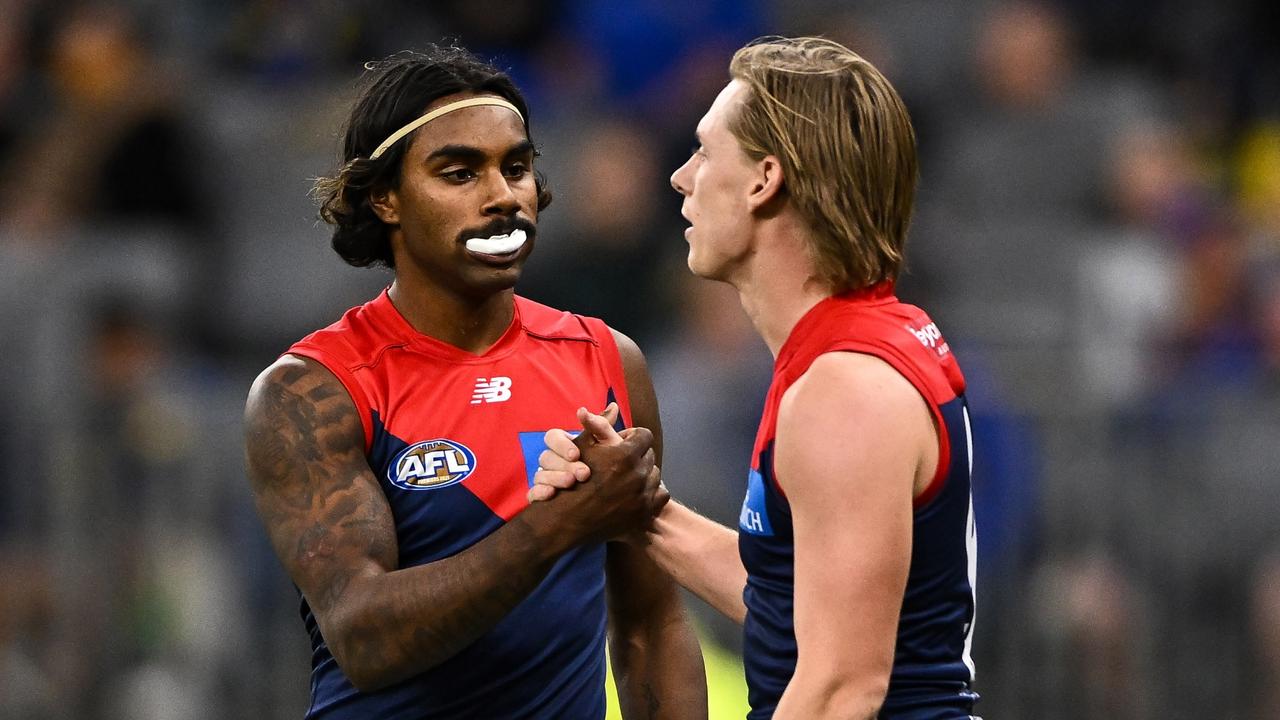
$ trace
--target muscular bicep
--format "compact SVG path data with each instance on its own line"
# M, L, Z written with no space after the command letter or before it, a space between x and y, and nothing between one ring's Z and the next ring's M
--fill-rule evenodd
M392 513L364 456L364 431L349 393L333 375L316 362L286 355L262 373L252 386L246 406L246 461L255 504L281 562L323 623L326 612L334 606L352 578L394 570L398 557Z
M792 507L795 542L795 622L801 662L873 684L887 683L892 664L897 625L910 562L915 478L927 470L930 443L935 441L929 407L910 384L882 361L865 355L834 353L820 357L786 394L780 407L774 469Z

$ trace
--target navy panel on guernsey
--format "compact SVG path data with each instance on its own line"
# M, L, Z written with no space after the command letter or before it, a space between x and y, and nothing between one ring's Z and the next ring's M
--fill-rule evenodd
M325 644L305 598L301 602L301 613L312 642L312 697L325 699L308 710L306 720L441 720L457 718L564 718L568 720L601 720L605 714L605 652L604 545L578 548L561 557L537 588L488 633L450 659L422 674L372 695L359 693L344 676ZM391 503L400 544L400 567L419 565L456 554L499 528L504 521L461 483L454 483L423 490L404 490L393 486L386 469L410 445L387 431L374 411L374 442L368 458L389 498L396 492L400 501Z

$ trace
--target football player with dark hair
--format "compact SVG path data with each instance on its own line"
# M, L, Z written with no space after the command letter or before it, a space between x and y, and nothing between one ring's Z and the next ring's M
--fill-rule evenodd
M342 168L316 184L323 218L334 226L333 247L349 264L390 266L395 278L385 292L295 344L256 379L246 409L247 460L255 502L278 555L302 595L302 613L313 647L310 718L604 718L606 635L625 718L706 718L705 677L699 648L673 581L641 550L618 540L643 534L667 499L656 470L662 443L653 388L637 345L598 320L555 310L514 295L514 286L535 243L538 215L551 198L535 168L527 105L508 76L459 48L397 55L370 67L369 83L348 120ZM576 426L583 407L605 408L618 427L638 425L621 444L603 448L595 470L612 478L531 506L527 498L547 429Z

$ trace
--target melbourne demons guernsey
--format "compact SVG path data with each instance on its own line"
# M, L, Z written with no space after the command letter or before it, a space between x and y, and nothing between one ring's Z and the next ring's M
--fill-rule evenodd
M483 355L475 355L417 332L397 311L385 291L379 297L346 313L340 321L301 340L287 352L319 361L345 385L364 423L367 457L394 514L401 568L428 563L463 552L524 510L546 429L577 427L575 412L580 405L597 411L616 399L627 425L631 416L620 357L609 329L599 320L564 313L516 296L513 322L498 342ZM600 720L605 715L605 659L604 545L579 547L561 558L538 587L493 629L446 662L392 687L372 693L357 692L336 664L304 597L300 609L313 645L309 719L559 718Z
M932 720L968 718L977 695L972 692L973 668L969 655L974 609L975 541L970 486L971 447L962 373L936 326L922 310L898 301L889 282L871 288L824 299L799 321L779 351L755 446L739 528L739 548L748 576L744 597L746 608L744 655L752 720L770 718L795 669L798 655L793 620L794 576L794 544L791 508L776 478L773 462L778 409L786 390L824 353L842 351L868 354L884 360L910 381L926 400L939 430L938 472L915 503L910 570L901 609L890 687L878 717L888 720ZM840 428L825 429L837 442ZM841 572L834 564L828 572Z

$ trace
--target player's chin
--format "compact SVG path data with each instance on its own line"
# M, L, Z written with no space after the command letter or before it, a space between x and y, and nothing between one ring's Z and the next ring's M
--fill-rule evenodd
M714 267L708 262L706 258L701 256L695 248L691 247L687 257L687 265L689 269L693 274L703 278L714 279Z
M509 289L515 286L522 275L525 257L518 257L503 263L478 263L472 266L467 274L470 278L467 284L478 290L480 294L485 295Z
M692 254L690 254L687 264L691 272L698 277L709 280L725 282L729 282L727 266L701 261Z

